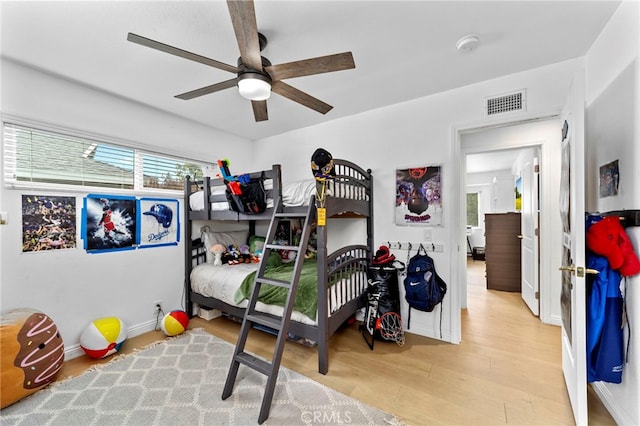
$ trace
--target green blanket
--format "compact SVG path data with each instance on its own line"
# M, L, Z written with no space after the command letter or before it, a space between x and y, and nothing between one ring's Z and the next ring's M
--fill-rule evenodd
M294 310L303 313L313 320L316 319L318 295L317 294L317 259L308 259L304 261L296 296L294 304ZM260 289L259 301L266 304L275 305L284 307L286 300L288 289L267 284L263 284ZM277 266L267 266L265 272L265 277L285 281L291 281L295 261ZM257 270L246 276L240 287L235 294L235 302L239 303L250 297Z

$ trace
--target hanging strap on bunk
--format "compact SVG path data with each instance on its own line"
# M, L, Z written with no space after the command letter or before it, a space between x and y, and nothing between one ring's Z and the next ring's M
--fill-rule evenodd
M266 241L271 243L265 244L263 254L242 323L239 335L222 395L223 401L232 394L240 363L263 374L268 378L258 419L260 425L268 418L288 330L306 250L315 217L315 206L312 202L304 212L285 212L281 199L277 199L267 235ZM264 327L277 331L277 337L271 361L267 361L245 351L245 347L249 331L253 326ZM256 311L256 305L262 284L282 287L288 290L282 318ZM265 276L266 265L271 253L280 250L287 250L296 253L295 262L290 282L272 279ZM276 243L276 235L280 222L293 219L304 219L299 245L284 245Z

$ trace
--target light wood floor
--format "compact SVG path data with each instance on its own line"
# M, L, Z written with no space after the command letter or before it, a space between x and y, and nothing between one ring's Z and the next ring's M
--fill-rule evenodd
M484 262L468 262L468 308L462 311L462 343L454 345L407 333L406 344L401 347L394 343L376 342L374 351L370 351L355 325L344 328L331 338L330 372L323 376L317 372L317 350L287 341L282 365L365 403L394 414L410 425L570 425L574 423L561 369L560 329L555 326L545 325L531 315L521 299L520 294L485 290ZM188 328L201 328L235 345L239 324L223 318L208 321L194 317ZM589 393L589 424L594 425L616 425L595 394ZM247 347L250 351L269 358L275 337L252 330ZM150 332L127 341L120 353L127 353L164 338L162 332ZM75 376L97 362L80 356L65 363L60 377Z

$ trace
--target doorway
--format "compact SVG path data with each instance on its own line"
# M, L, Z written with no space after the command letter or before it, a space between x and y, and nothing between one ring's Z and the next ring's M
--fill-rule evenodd
M466 155L466 189L467 201L466 205L468 253L473 263L466 263L477 269L475 262L486 262L485 281L488 288L516 292L520 294L534 316L539 316L539 243L538 239L539 219L539 183L538 164L540 156L540 146L522 147L476 153Z
M540 259L538 273L540 287L537 295L539 303L539 316L542 323L560 325L559 286L555 277L561 256L555 244L559 244L560 225L558 192L553 189L558 181L560 169L559 157L560 133L561 124L557 117L539 119L510 123L498 126L458 130L460 149L459 165L461 170L460 189L461 194L467 194L467 157L479 155L485 164L492 162L491 155L512 150L516 151L535 148L539 151L539 178L539 249ZM461 256L458 275L461 283L466 284L460 287L460 306L464 308L467 304L467 291L466 256ZM460 224L460 246L468 244L466 240L466 204L461 201ZM516 193L512 176L508 183L511 198ZM496 200L490 199L495 204Z

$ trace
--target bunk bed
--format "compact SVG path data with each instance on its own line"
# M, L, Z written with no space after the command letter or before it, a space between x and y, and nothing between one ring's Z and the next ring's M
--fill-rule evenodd
M271 169L250 173L249 177L263 179L268 200L266 212L258 214L244 214L229 210L226 198L224 181L220 178L207 178L197 181L186 179L184 205L186 222L185 231L185 309L191 318L196 309L217 309L230 318L242 318L247 301L238 296L239 290L249 273L258 269L258 264L251 264L213 266L205 237L223 221L234 221L246 224L248 233L235 233L237 239L256 235L256 224L269 224L273 215L273 207L279 199L288 213L303 212L315 208L315 195L325 192L324 203L327 219L345 218L357 218L366 221L366 243L347 245L329 253L327 249L328 236L332 221L327 220L326 225L316 227L315 263L311 267L316 304L312 313L299 311L294 307L288 332L291 336L316 343L318 351L319 373L326 374L328 370L328 341L337 330L365 304L365 293L367 286L367 271L373 245L373 192L371 172L347 160L334 159L335 177L327 182L326 192L322 188L323 183L312 180L283 184L280 164L273 165ZM278 318L282 312L282 306L259 302L256 309ZM193 221L206 221L207 225L200 231ZM225 240L220 235L228 238L234 233L221 231L217 241Z

